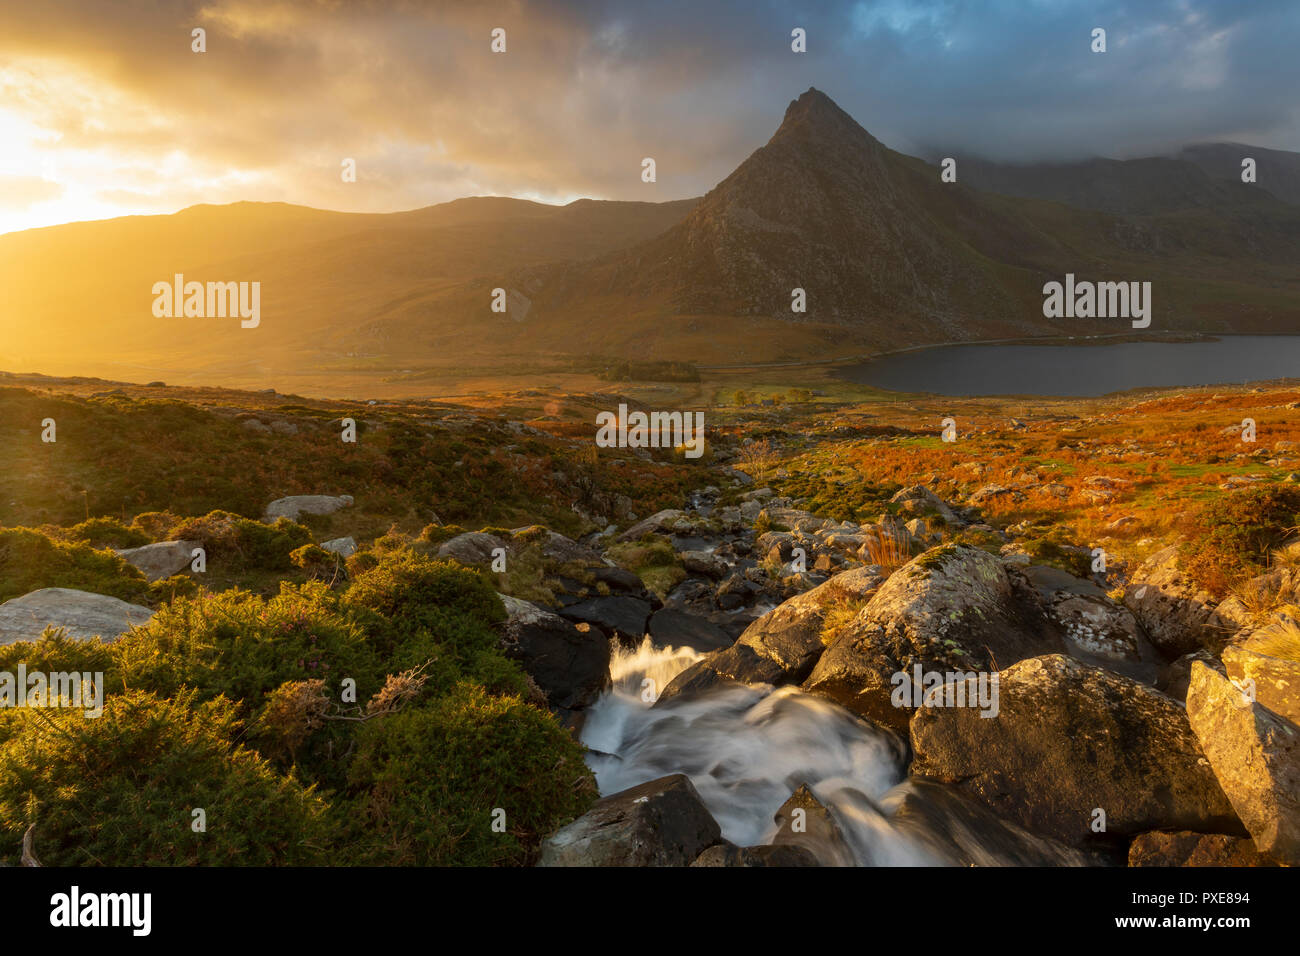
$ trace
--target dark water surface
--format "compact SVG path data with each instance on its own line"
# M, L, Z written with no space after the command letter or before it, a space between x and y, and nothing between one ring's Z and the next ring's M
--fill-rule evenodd
M1300 336L1224 336L1216 340L1182 343L1134 342L1094 345L953 345L896 354L840 369L837 376L853 382L901 392L925 392L952 396L1005 395L1096 396L1132 388L1232 384L1300 376Z

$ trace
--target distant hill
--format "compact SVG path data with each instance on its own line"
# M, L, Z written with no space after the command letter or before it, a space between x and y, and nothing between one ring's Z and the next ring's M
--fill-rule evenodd
M1124 320L1045 320L1041 287L1071 272L1081 279L1153 282L1156 331L1300 332L1300 204L1300 156L1228 144L1190 147L1174 158L1008 166L959 157L957 183L943 183L938 165L887 149L821 91L811 89L790 104L775 135L702 199L659 204L589 201L553 206L505 198L475 198L397 214L355 216L271 203L193 207L175 215L66 225L0 236L0 287L7 291L0 368L138 378L183 374L184 380L247 383L307 371L320 375L412 373L432 367L526 372L578 356L716 364L819 360L941 342L1124 331ZM262 324L252 331L224 319L154 319L149 288L177 271L197 280L261 280ZM506 288L528 307L503 315L490 311L492 288ZM1261 183L1251 187L1238 181L1242 149L1258 158ZM795 287L806 291L806 312L790 310Z

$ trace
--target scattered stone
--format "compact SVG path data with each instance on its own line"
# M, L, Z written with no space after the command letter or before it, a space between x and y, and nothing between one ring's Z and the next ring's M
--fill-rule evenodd
M142 572L149 581L157 581L171 576L187 568L193 559L193 550L202 544L198 541L180 540L154 543L130 549L116 550L117 554Z
M349 495L336 496L318 495L297 495L277 499L269 504L266 509L264 520L269 521L282 517L295 521L302 515L328 515L353 504L354 498Z
M351 536L332 539L321 544L322 549L339 555L345 558L350 556L357 551L357 546L355 541Z

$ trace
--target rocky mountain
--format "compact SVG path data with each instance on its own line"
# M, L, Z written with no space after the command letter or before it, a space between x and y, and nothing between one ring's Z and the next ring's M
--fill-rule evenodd
M709 364L822 360L935 343L1127 331L1126 319L1045 319L1042 286L1072 273L1084 281L1152 282L1152 331L1300 332L1300 205L1293 205L1300 169L1296 155L1228 144L1188 148L1180 157L1013 167L960 158L957 182L942 182L939 165L889 150L823 93L812 88L791 103L774 135L702 199L660 204L580 201L559 208L505 198L477 198L391 215L348 215L275 204L196 207L175 215L74 224L0 236L0 283L8 297L0 366L33 370L106 374L118 378L132 366L227 383L287 375L419 374L423 368L535 369L578 357L675 360ZM151 284L179 272L201 280L259 280L264 312L256 333L210 318L157 319L150 313ZM1247 185L1234 178L1242 148L1259 154L1261 184ZM512 306L505 314L490 308L495 288L508 289Z

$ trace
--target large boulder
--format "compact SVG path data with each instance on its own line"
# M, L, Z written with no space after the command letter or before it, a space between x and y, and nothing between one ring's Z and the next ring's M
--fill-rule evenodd
M547 839L542 846L539 866L687 866L709 847L721 842L721 828L706 808L690 779L685 774L672 774L603 798L585 814Z
M1024 569L1024 574L1034 586L1047 615L1059 628L1071 655L1087 663L1095 664L1152 684L1157 676L1156 653L1144 636L1134 614L1125 606L1114 601L1095 583L1051 566L1032 565Z
M202 544L198 541L180 540L154 543L134 548L119 550L116 553L139 570L152 582L172 576L189 566L193 558L193 550Z
M683 522L689 522L689 517L686 512L678 509L664 509L635 524L618 536L617 541L635 541L647 534L658 533L666 529L670 531Z
M890 499L891 503L898 504L901 512L907 515L920 517L936 515L949 525L964 524L947 503L927 487L920 485L904 487Z
M1020 661L999 674L997 718L988 720L973 708L924 707L914 714L910 728L914 774L953 784L1001 816L1031 831L1077 847L1153 829L1182 829L1245 834L1210 766L1181 706L1147 685L1059 654ZM1099 810L1105 813L1105 835L1093 831Z
M698 574L717 579L724 577L728 574L729 570L728 564L723 558L712 552L703 550L686 550L678 553L678 557L687 571L693 574Z
M921 848L933 859L950 866L1081 866L1096 862L1081 851L1047 838L1037 836L1004 819L984 805L966 796L956 788L918 777L911 777L890 791L881 801L881 809L888 814L894 830Z
M826 648L821 639L826 612L835 603L865 603L884 579L876 568L859 568L839 574L813 589L788 600L752 623L731 646L707 657L678 674L661 693L659 702L687 693L696 693L729 683L781 685L800 682L809 674Z
M1215 612L1213 598L1209 593L1199 588L1180 570L1178 546L1170 546L1149 557L1133 574L1125 588L1124 603L1133 613L1156 648L1170 660L1203 648L1215 648L1225 637L1224 629Z
M617 595L587 599L563 608L558 612L568 619L595 625L627 645L638 646L646 635L646 625L651 612L651 605L647 601L624 595Z
M47 627L65 628L70 637L85 639L98 636L111 641L135 627L145 625L152 617L155 611L111 597L68 588L44 588L12 599L0 605L0 644L36 640Z
M354 538L350 536L332 539L324 542L320 545L323 550L339 555L341 557L346 558L355 553L358 549Z
M1300 727L1300 662L1263 653L1259 648L1268 648L1267 642L1251 639L1241 645L1231 645L1222 652L1222 660L1227 676L1240 685L1247 686L1247 682L1253 682L1255 697L1259 704Z
M1226 677L1200 663L1194 664L1187 699L1187 717L1225 793L1260 851L1287 865L1300 865L1300 728L1250 699Z
M276 499L267 506L264 517L265 521L273 521L281 517L296 521L301 515L328 515L353 504L354 498L349 495L336 496L320 495L296 495Z
M584 709L594 703L610 682L610 645L603 635L594 630L582 631L563 618L532 603L499 594L509 616L501 629L502 647L507 656L517 661L547 696L548 703L554 708L568 710Z
M1039 607L1031 589L1019 579L1013 581L1002 561L981 549L948 544L919 556L893 574L875 594L859 615L835 638L803 685L805 690L826 696L862 717L905 734L910 715L920 701L920 687L913 694L896 695L915 675L987 673L1029 657L1066 650L1061 636Z
M437 557L454 560L467 566L490 565L496 550L505 548L505 542L494 535L483 532L464 532L444 542L438 547Z
M659 647L689 647L701 652L709 652L728 647L733 643L733 638L707 618L672 608L663 608L653 613L648 622L648 632L654 644Z

